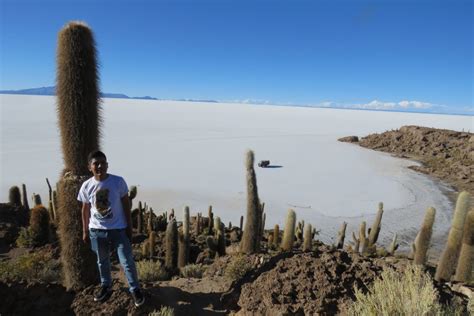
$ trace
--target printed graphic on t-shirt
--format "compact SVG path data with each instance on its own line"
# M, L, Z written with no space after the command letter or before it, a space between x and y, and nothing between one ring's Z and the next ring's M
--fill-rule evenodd
M96 193L95 205L98 212L94 214L95 217L100 220L112 218L113 214L111 208L111 204L109 200L109 190L105 188L103 189L99 189Z

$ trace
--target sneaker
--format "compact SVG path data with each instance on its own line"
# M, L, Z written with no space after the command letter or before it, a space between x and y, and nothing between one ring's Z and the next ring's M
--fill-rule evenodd
M131 291L132 297L133 297L135 306L138 307L142 305L145 301L145 297L144 296L140 290L141 289L135 289L132 293Z
M94 296L94 301L97 302L101 302L105 300L109 295L111 292L111 288L108 286L106 286L102 285L100 289Z

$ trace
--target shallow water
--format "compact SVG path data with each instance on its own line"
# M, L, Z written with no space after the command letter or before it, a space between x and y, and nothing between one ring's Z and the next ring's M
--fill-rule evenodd
M256 168L260 199L265 202L267 229L276 224L283 226L288 208L295 208L297 216L321 230L320 239L327 242L333 241L343 220L349 223L347 237L365 219L371 223L379 201L383 201L385 211L380 239L387 244L395 232L404 236L407 246L421 224L424 212L431 205L437 209L434 239L441 240L449 224L452 205L443 194L438 183L405 167L416 163L337 141L339 137L350 135L364 136L368 134L398 128L404 125L417 125L458 130L472 129L472 117L424 114L379 112L307 108L186 102L104 99L103 148L110 163L109 172L124 176L129 185L139 185L138 200L146 201L156 212L174 208L179 215L184 205L189 205L193 214L198 211L206 213L209 204L213 205L214 211L227 224L230 220L235 226L245 212L246 204L244 156L247 149L254 149L256 162L268 158L276 168ZM44 201L47 197L46 176L54 184L63 166L54 97L1 95L1 182L0 201L7 201L9 186L26 184L29 194L40 193Z

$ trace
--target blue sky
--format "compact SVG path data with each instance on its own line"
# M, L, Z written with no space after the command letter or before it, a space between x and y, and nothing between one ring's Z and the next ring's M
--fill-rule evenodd
M473 107L473 1L388 0L366 1L242 1L70 1L47 1L1 0L1 75L0 90L29 88L54 85L57 32L70 20L82 20L88 23L95 33L100 63L101 90L136 96L148 95L169 99L259 100L282 104L304 104L330 106L355 106L372 108L444 108L454 112L462 109L469 112Z

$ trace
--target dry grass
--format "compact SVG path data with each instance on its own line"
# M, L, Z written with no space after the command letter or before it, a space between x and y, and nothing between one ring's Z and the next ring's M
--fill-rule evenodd
M377 278L369 288L369 292L365 294L360 290L356 288L355 291L356 301L348 308L348 315L433 315L440 314L442 310L438 300L437 294L429 275L423 272L419 266L409 266L402 274L391 269L385 269L378 280Z
M252 263L247 260L247 256L243 255L239 255L232 258L230 263L229 263L225 269L225 276L232 280L236 280L241 278L249 271L253 268Z
M37 281L50 283L52 282L60 282L60 265L59 260L52 258L51 254L47 252L38 252L34 253L25 254L11 261L0 261L0 280L4 281L9 280L18 280Z
M180 273L182 277L189 278L202 278L203 273L205 269L205 267L203 265L199 264L189 264L180 269Z
M140 280L144 282L150 282L168 280L169 276L165 268L160 261L146 260L136 262L138 275Z
M175 315L174 310L173 308L167 306L163 306L159 309L161 310L155 310L147 315L151 316L173 316Z

